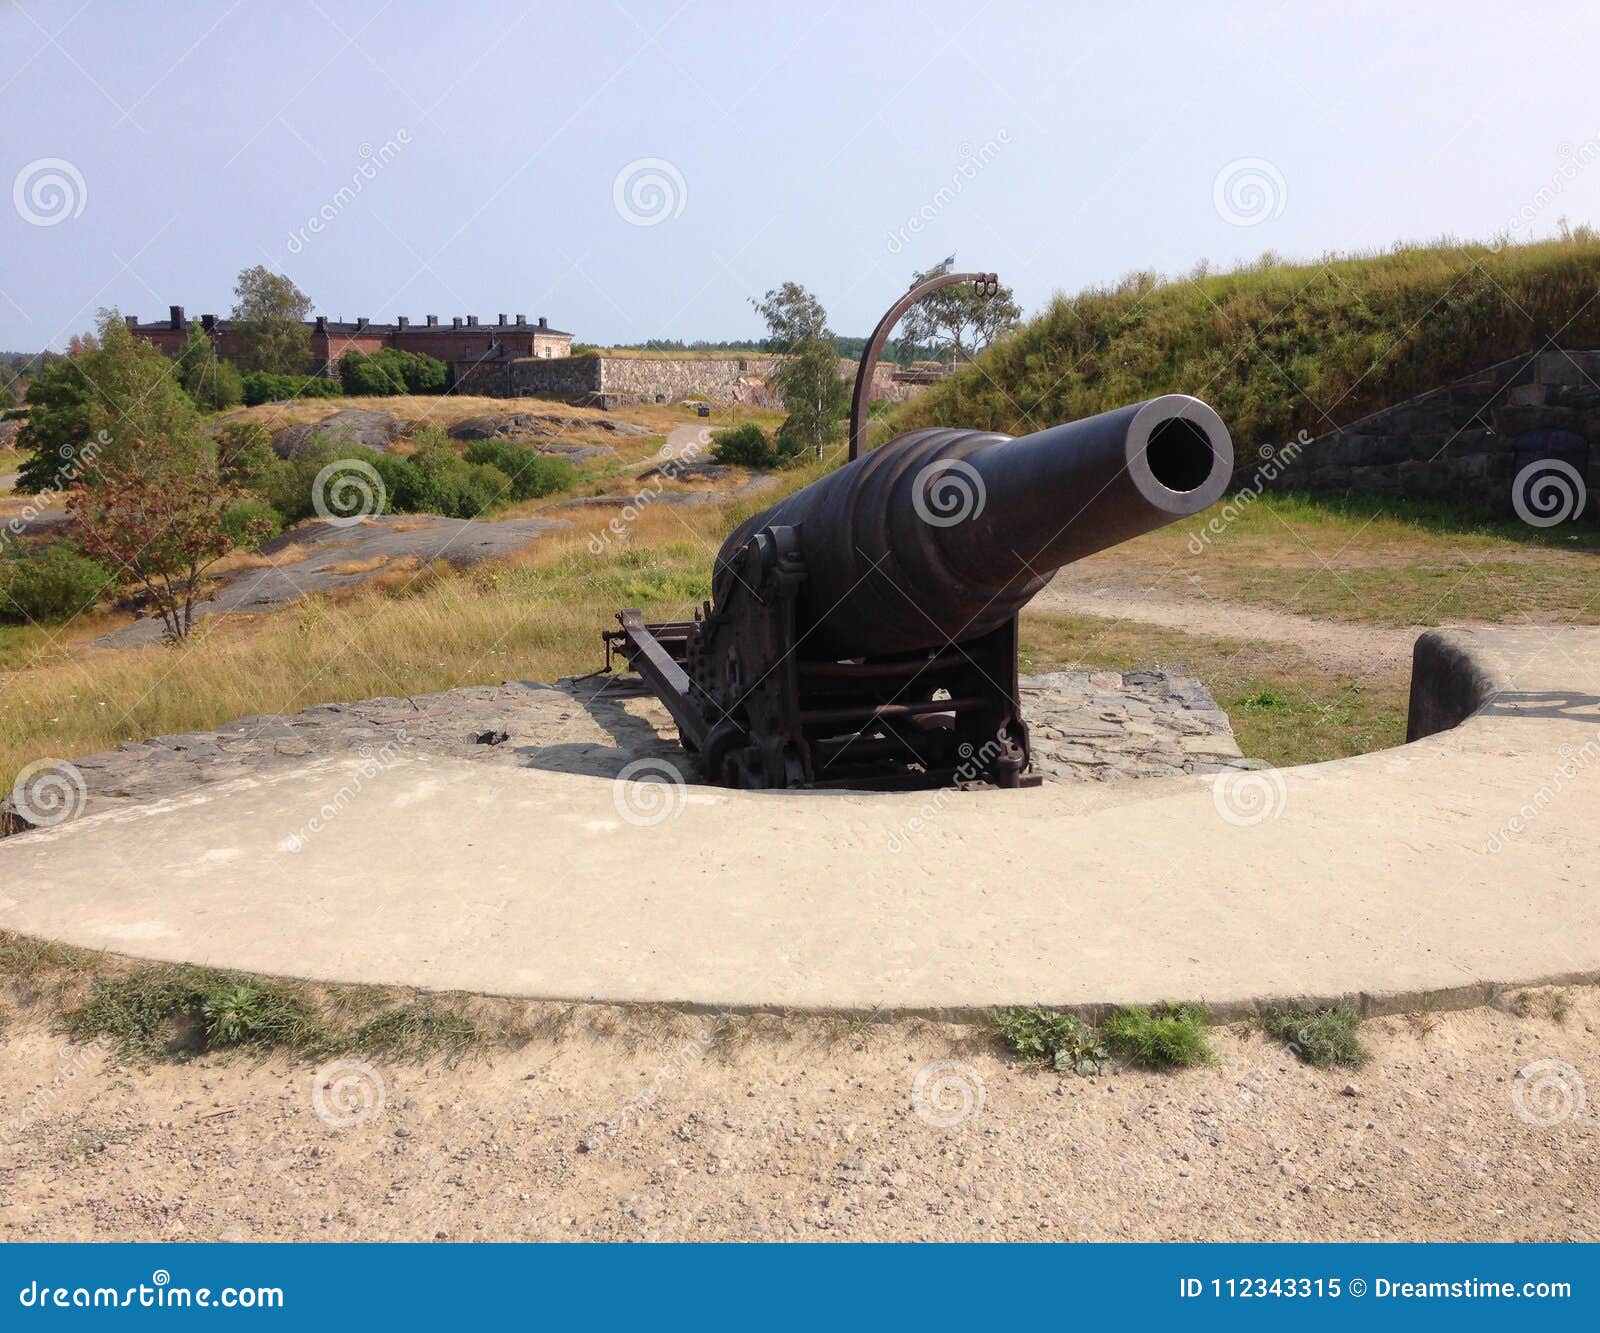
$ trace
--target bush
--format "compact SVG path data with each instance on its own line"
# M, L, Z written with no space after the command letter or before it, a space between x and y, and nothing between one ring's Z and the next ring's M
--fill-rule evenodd
M60 543L35 549L0 567L0 618L17 623L62 621L92 607L116 580L105 567Z
M510 497L517 501L539 498L567 489L577 483L579 470L567 459L545 457L533 450L507 441L490 439L474 442L465 453L467 463L488 465L496 468L510 479Z
M217 360L212 362L183 386L200 409L208 412L223 411L240 404L244 395L243 378L237 367L230 362Z
M237 546L253 549L279 535L283 528L282 519L267 499L251 497L243 500L227 509L222 516L222 526Z
M244 404L252 406L267 402L294 399L342 397L343 390L339 382L322 376L301 376L252 371L242 375L242 391Z
M345 393L354 396L396 396L410 394L435 394L444 392L449 383L449 370L444 362L423 354L387 348L369 356L358 351L349 351L339 362L340 379Z
M754 468L770 468L776 465L777 455L765 432L756 423L746 423L739 426L715 432L712 436L712 456L716 462Z
M370 357L358 351L350 351L339 360L340 381L345 394L355 396L399 396L407 392L404 378L397 367L381 359L381 354Z

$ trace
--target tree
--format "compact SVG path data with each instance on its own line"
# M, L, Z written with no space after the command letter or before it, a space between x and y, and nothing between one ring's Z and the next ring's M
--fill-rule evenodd
M237 358L244 369L283 374L303 374L310 366L310 339L305 323L311 312L311 301L286 275L274 274L261 264L241 271L235 289L236 300L230 319L238 344Z
M176 380L174 363L130 332L115 309L100 312L98 345L91 351L57 362L30 383L28 390L29 419L18 437L18 447L33 454L21 467L16 489L25 493L62 490L75 481L92 481L97 464L126 456L137 440L159 439L174 441L198 463L208 458L210 446L194 432L195 408Z
M75 334L70 337L68 342L67 357L74 358L85 356L100 349L100 342L94 332Z
M221 481L214 466L191 466L192 450L170 441L140 441L125 458L98 464L93 485L75 484L68 502L76 544L84 554L124 571L145 589L162 618L167 641L185 640L192 628L195 597L205 570L237 545L255 545L272 532L272 521L248 508L246 520L229 524L230 512L251 504L255 497Z
M817 298L795 282L785 282L780 288L769 290L761 301L751 302L768 325L767 347L782 358L772 376L775 387L782 393L789 415L778 431L779 455L814 449L820 454L824 445L840 435L840 421L848 403L848 388L839 375L835 338L827 326L827 315Z
M186 342L175 358L175 372L182 387L199 408L205 411L222 411L235 405L240 401L243 391L242 378L235 366L218 358L211 338L196 320L188 325Z
M950 285L931 294L907 311L901 326L904 342L932 347L949 353L955 361L968 361L1001 334L1015 328L1022 314L1009 287L1000 286L991 294L983 294L972 283ZM911 284L913 288L943 270L936 268L914 275Z

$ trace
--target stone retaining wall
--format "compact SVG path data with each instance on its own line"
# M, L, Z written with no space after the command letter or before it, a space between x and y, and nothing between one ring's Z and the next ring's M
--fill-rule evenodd
M1524 505L1547 516L1533 487L1546 483L1545 506L1567 504L1592 520L1600 513L1600 350L1546 350L1500 363L1316 438L1273 449L1242 453L1234 484L1239 489L1289 489L1387 494L1465 501L1511 512L1519 488Z
M689 398L702 398L713 402L777 404L778 400L765 382L776 362L775 358L750 356L693 358L576 356L567 358L521 359L456 363L456 393L484 396L557 398L605 408L635 403L674 402Z

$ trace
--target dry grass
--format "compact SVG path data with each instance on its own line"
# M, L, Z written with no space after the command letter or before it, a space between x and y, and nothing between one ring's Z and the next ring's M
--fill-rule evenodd
M1087 616L1027 613L1022 620L1022 663L1024 670L1163 668L1198 677L1228 714L1242 752L1277 766L1325 761L1400 744L1404 739L1409 684L1404 673L1370 673L1361 677L1328 669L1295 646L1213 638L1124 621Z
M379 555L368 558L348 561L327 567L325 572L336 575L356 575L373 572L389 564L392 558L387 555Z
M69 757L111 748L122 740L213 726L246 715L293 712L318 702L430 691L513 678L545 680L595 669L601 662L599 634L621 606L642 606L650 616L681 617L709 593L709 569L722 532L732 519L716 510L671 511L656 506L590 553L590 530L577 524L511 560L459 575L436 567L381 572L374 583L339 598L313 598L276 613L203 622L187 645L114 650L34 641L11 653L21 667L0 683L0 789L7 789L19 768L42 755Z
M1084 571L1104 570L1108 580L1183 595L1199 594L1329 619L1395 626L1430 625L1465 621L1600 624L1600 533L1593 529L1541 530L1419 503L1285 494L1262 496L1210 540L1200 540L1219 507L1084 561Z

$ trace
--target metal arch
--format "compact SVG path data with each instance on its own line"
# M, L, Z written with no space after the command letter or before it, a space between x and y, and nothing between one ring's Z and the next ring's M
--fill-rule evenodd
M999 280L995 273L946 273L937 275L909 290L878 322L862 354L852 395L848 458L853 461L860 456L865 443L866 409L872 370L890 333L909 308L933 292L957 283L972 282L980 294L991 295L998 290Z

